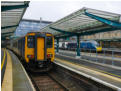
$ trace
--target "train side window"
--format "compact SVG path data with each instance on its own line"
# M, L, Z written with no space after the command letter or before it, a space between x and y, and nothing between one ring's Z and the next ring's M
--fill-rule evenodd
M27 44L28 48L34 48L34 36L28 36L27 42L29 42Z
M52 38L53 37L49 36L47 38L47 48L52 48L53 46L52 47L53 43Z

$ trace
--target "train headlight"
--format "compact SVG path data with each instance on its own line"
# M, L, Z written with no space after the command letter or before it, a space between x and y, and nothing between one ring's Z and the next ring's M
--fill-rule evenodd
M54 55L51 54L47 54L47 58L50 58Z
M26 56L30 59L33 59L34 57L34 55L28 55Z

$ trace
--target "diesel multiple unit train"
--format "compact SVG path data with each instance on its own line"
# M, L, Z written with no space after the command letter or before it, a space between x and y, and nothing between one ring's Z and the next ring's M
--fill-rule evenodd
M98 52L101 52L102 51L102 47L99 45L100 44L95 41L81 41L80 44L80 48L84 50L91 50L89 49L94 50ZM59 48L62 49L72 50L77 48L77 43L73 42L60 42L59 44Z
M52 68L52 64L54 60L55 55L54 46L54 37L51 33L37 32L30 32L28 33L23 37L11 41L9 46L7 47L13 51L23 59L24 59L23 62L27 67L28 68L33 71L35 71L35 69L41 71L47 71L51 69ZM99 52L100 51L102 51L102 47L100 46L99 45L96 41L81 41L80 44L80 48L85 49L93 49ZM59 47L65 49L76 49L77 47L77 43L71 42L60 42Z
M35 32L29 32L31 33L27 33L25 36L15 40L11 42L10 46L8 47L12 50L18 55L24 59L24 63L25 63L27 67L29 67L30 70L35 70L36 67L38 71L39 68L40 71L44 71L42 70L46 71L49 70L52 66L52 64L54 60L55 53L54 52L54 37L53 35L49 33Z

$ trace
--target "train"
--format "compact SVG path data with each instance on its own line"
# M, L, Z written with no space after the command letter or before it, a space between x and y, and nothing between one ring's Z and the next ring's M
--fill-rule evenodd
M54 59L55 55L54 46L54 37L51 33L37 32L30 32L28 33L24 36L15 40L12 40L10 43L9 49L11 49L13 51L19 56L23 59L24 59L23 63L27 66L28 69L29 67L29 70L36 71L34 70L42 72L43 71L49 71L52 67L52 66Z
M59 42L59 48L67 49L67 46L69 42Z
M81 41L80 44L80 48L83 50L90 50L90 49L94 51L101 52L102 51L102 47L99 45L100 44L95 41ZM59 44L59 48L62 49L72 50L77 48L77 43L73 42L62 42Z

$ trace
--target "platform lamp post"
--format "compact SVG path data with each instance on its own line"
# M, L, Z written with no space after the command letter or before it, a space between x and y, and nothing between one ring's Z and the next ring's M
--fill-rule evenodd
M42 27L41 28L42 25L42 18L40 16L40 30Z

